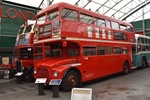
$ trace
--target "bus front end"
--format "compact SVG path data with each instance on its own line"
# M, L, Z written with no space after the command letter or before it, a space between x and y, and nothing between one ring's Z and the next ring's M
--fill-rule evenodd
M23 79L28 78L29 81L34 81L33 72L33 47L34 31L33 33L34 24L29 24L31 25L28 25L21 27L19 31L17 36L15 45L14 50L14 55L13 53L14 57L13 62L14 69L16 72L15 77L16 75L16 78L20 77L21 80L25 80Z

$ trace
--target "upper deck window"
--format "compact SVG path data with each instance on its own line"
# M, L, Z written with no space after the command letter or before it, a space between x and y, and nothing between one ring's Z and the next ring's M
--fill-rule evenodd
M141 41L140 39L142 38L138 37L137 42L138 43L142 42Z
M145 43L148 44L148 40L149 39L145 38Z
M106 26L107 28L111 28L110 20L106 20L105 23L106 21Z
M88 15L82 14L81 12L80 17L80 21L88 24L93 24L93 17Z
M145 38L141 38L141 43L145 44L143 43L145 43Z
M47 14L47 19L49 20L53 20L58 18L58 10L56 11L54 11Z
M104 26L105 28L105 20L104 19L96 18L96 25L99 26Z
M76 11L71 10L67 9L63 9L62 12L62 18L65 19L69 20L78 21L78 12Z
M46 15L42 16L41 16L37 18L37 24L41 24L45 23L46 17Z
M127 29L125 25L120 25L120 30L123 31L127 31Z
M119 30L119 24L117 22L113 22L112 20L112 28L118 30Z
M132 26L127 26L127 31L129 32L133 32L132 28L130 27Z

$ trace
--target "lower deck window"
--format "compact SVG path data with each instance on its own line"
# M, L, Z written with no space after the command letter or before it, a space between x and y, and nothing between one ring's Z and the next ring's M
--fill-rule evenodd
M86 56L91 56L96 55L96 47L83 47L83 55Z
M118 47L114 47L114 54L121 54L121 49Z
M100 46L98 47L97 48L97 54L100 55L105 55L106 53L106 46Z

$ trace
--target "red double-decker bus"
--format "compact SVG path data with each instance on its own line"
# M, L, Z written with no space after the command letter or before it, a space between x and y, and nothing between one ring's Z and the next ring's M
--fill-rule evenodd
M108 17L101 14L90 11L76 6L61 2L50 6L40 11L37 15L37 23L39 23L38 32L38 40L34 44L34 74L36 79L42 78L46 78L46 84L52 85L61 84L64 90L69 91L74 87L80 86L82 82L84 82L106 76L112 74L120 72L127 74L131 70L132 66L132 56L131 47L135 42L134 30L131 24Z
M29 20L28 20L26 25L23 25L21 26L17 35L16 42L14 47L13 60L13 66L16 72L15 76L18 78L18 77L22 80L27 77L28 77L29 80L32 81L34 80L33 73L33 43L35 35L34 28L35 30L35 21Z

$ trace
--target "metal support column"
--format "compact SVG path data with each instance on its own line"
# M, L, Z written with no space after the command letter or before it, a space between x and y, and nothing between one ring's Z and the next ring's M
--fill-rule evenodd
M41 95L39 96L44 95L45 95L44 92L44 84L43 83L39 83L38 86L38 95Z
M145 26L144 13L144 6L142 9L142 21L143 31L144 36L145 34Z
M53 98L59 98L59 85L53 85Z

